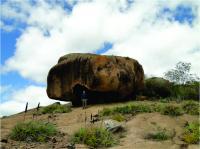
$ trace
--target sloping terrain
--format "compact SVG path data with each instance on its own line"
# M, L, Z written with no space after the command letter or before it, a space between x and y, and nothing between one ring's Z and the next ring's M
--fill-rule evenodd
M184 125L188 122L198 121L198 116L185 114L181 116L172 117L167 115L162 115L159 113L153 112L155 113L143 113L132 116L129 120L123 122L123 127L124 125L126 131L124 136L120 140L119 144L110 148L115 149L170 149L168 148L175 149L185 148L192 149L197 149L199 145L188 145L182 141L180 137L183 132ZM67 148L67 145L70 141L70 136L81 127L85 127L85 125L91 125L89 121L91 113L96 114L101 110L106 107L112 107L118 105L124 105L121 103L117 103L113 104L99 105L94 105L90 106L86 109L78 108L72 108L72 111L68 113L54 114L43 114L34 118L41 121L50 122L56 125L60 132L58 136L53 137L49 142L45 143L24 142L14 141L8 138L8 135L16 123L23 121L24 117L24 113L21 113L7 117L1 119L1 140L3 139L5 143L1 142L2 148L43 148L41 149L50 148ZM149 132L154 132L157 128L164 128L173 134L173 138L165 141L156 141L145 139L145 135ZM27 112L25 121L33 120L33 114L37 109L32 109ZM77 144L75 148L88 148L85 145ZM87 118L86 124L85 123L85 114ZM139 101L142 102L151 102L149 101Z

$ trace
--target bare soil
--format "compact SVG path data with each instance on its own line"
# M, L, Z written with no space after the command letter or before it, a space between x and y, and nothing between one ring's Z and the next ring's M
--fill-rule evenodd
M200 147L197 145L188 145L183 142L180 137L183 132L183 128L186 122L198 121L199 116L194 116L185 114L177 117L173 117L165 115L161 115L160 113L144 113L131 117L131 119L122 123L126 131L125 136L121 138L119 144L110 148L115 149L197 149ZM85 127L85 125L91 125L89 121L91 113L96 114L105 107L110 107L118 105L124 103L117 103L113 104L99 105L94 105L90 106L86 109L78 108L72 108L72 112L60 114L53 114L55 115L47 114L37 116L37 120L49 122L55 124L60 132L57 136L53 137L46 143L39 143L29 142L29 143L10 140L8 136L11 130L17 122L23 121L24 113L16 114L5 118L1 118L1 139L7 140L7 144L1 141L1 148L12 149L16 149L20 148L27 149L31 148L44 149L48 149L55 148L57 149L62 148L66 148L70 141L70 136L81 127ZM159 128L164 128L173 133L174 135L172 139L164 141L157 141L149 140L145 139L145 135L150 132L154 131ZM27 112L25 121L33 120L33 113L36 109L32 109ZM82 148L89 148L82 144L77 144L76 147L77 149ZM87 118L87 120L85 124L85 114ZM142 102L150 102L148 101L139 101Z

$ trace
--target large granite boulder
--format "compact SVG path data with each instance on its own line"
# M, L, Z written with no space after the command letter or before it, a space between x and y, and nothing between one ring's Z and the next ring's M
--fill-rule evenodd
M144 74L142 66L135 60L127 57L113 56L90 54L73 53L61 57L56 65L50 69L47 80L47 93L50 98L65 101L71 101L75 105L81 104L80 98L83 90L85 90L88 98L88 103L98 103L127 100L135 97L136 93L143 88L144 84Z

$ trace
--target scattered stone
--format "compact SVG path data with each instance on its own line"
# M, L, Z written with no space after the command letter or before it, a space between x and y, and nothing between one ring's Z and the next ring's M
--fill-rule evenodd
M67 145L67 149L75 149L76 147L74 143L70 143Z
M122 129L122 124L119 122L118 121L109 119L110 120L105 120L104 122L104 126L108 131L112 132L116 132L120 129Z
M180 149L187 149L188 148L188 144L180 144Z
M53 144L54 143L58 142L57 141L55 137L53 138L52 139Z
M6 143L8 143L8 140L4 138L3 139L2 137L1 142Z
M31 137L27 137L25 141L28 142L32 142L32 138Z

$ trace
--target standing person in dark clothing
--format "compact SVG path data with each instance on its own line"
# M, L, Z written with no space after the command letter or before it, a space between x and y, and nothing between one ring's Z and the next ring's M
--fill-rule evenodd
M85 90L84 89L81 97L82 101L82 107L84 110L87 106L87 98Z

